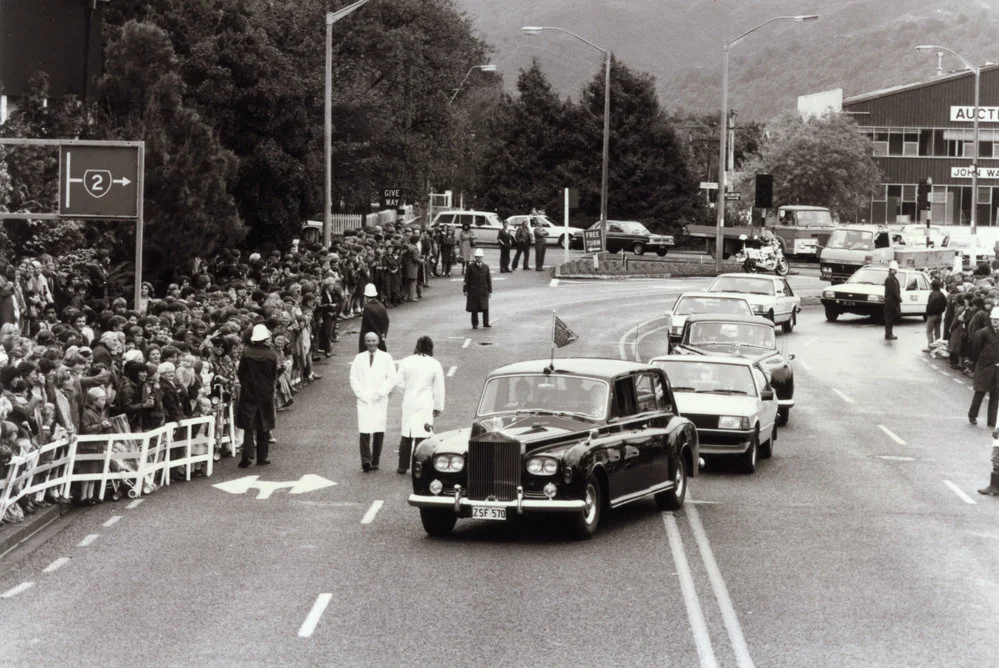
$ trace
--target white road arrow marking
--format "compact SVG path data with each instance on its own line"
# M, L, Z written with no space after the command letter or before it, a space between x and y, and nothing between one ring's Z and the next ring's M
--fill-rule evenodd
M122 178L112 180L113 183L125 186L129 185L132 182L126 177L120 177Z
M257 475L248 476L212 485L214 487L231 494L243 494L254 488L258 489L257 500L269 499L274 492L281 489L288 488L290 494L302 494L338 484L315 474L305 474L298 481L277 482L261 481Z

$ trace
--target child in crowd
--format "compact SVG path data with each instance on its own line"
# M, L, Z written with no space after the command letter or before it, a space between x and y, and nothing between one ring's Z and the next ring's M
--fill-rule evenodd
M106 414L107 395L102 387L92 387L87 391L85 403L80 423L80 434L85 435L110 433L112 428ZM74 469L75 474L95 474L103 472L103 463L96 459L77 460ZM78 500L83 505L94 505L99 502L95 497L95 487L96 481L91 480L82 483ZM83 455L102 454L107 443L103 441L80 441L77 445L77 455Z

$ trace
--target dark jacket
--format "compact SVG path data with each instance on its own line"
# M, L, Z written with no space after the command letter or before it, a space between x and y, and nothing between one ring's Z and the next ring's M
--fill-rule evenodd
M942 315L948 306L948 301L946 296L939 290L933 290L929 296L927 306L927 316Z
M254 429L259 425L265 432L273 429L276 421L275 398L275 386L278 374L278 365L276 352L267 344L251 343L245 347L236 372L240 383L240 395L235 417L236 427L243 429Z
M990 321L988 309L977 309L973 316L970 319L967 325L967 331L969 335L973 337L975 333L988 326Z
M190 408L184 393L174 383L162 378L160 380L160 387L162 391L162 402L166 422L178 422L190 416Z
M977 392L992 392L996 385L997 375L996 363L999 363L999 336L989 323L977 331L972 337L971 356L975 363L973 381L973 390Z
M897 276L889 274L885 281L884 288L885 286L884 316L885 320L893 322L898 320L901 315L901 302L900 285Z
M466 297L466 311L470 313L489 310L489 299L492 289L489 267L485 263L473 262L466 267L463 290Z
M501 249L509 249L513 247L515 241L512 233L508 229L504 228L497 233L497 243Z
M367 301L363 311L358 341L359 352L365 351L364 338L365 334L372 331L380 335L381 340L379 344L379 349L387 352L385 341L389 328L389 318L386 308L380 302L369 298Z

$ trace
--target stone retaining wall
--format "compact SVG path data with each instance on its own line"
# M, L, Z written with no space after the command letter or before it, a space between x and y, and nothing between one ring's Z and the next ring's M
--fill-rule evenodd
M604 277L608 278L629 277L713 276L717 275L714 258L703 256L695 258L671 259L668 255L663 257L617 253L597 253L598 265L595 269L592 255L572 260L555 268L555 276L559 278L580 277ZM740 262L725 260L722 264L722 272L735 272L740 270Z

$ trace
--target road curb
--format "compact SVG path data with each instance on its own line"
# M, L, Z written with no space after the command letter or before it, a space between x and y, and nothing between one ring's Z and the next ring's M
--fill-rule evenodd
M26 517L23 522L14 524L7 523L0 525L0 558L44 529L54 522L75 512L73 508L63 508L56 504L50 507L39 509L38 513Z

